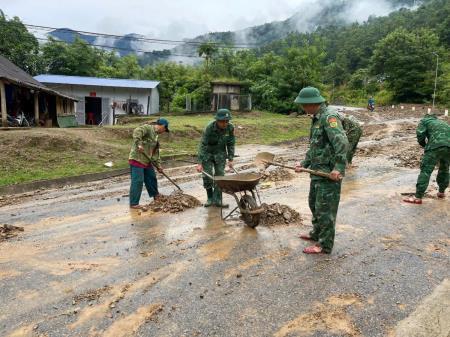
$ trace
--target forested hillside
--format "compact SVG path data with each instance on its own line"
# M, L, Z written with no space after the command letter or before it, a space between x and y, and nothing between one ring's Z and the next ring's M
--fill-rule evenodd
M70 45L54 40L40 45L34 36L29 33L19 18L7 19L4 15L0 16L0 52L31 74L44 73L92 76L152 79L161 81L161 110L183 110L187 93L199 101L207 101L210 93L210 80L215 79L231 79L243 82L251 93L257 108L286 113L296 108L292 100L303 86L314 85L322 89L331 102L363 105L369 95L374 95L378 104L388 104L392 102L431 102L433 94L437 57L439 61L436 101L440 104L450 104L450 2L446 0L428 0L418 8L407 9L403 8L383 17L372 17L363 23L346 24L327 21L310 32L290 32L284 37L254 48L245 49L233 47L232 33L226 33L220 44L206 40L195 47L194 53L206 61L195 65L181 64L177 62L161 62L144 66L141 57L133 54L122 57L116 53L93 47L76 37ZM259 26L261 38L273 35L270 26ZM336 6L344 6L344 2L336 2ZM169 52L159 52L163 58ZM222 45L228 39L228 48Z

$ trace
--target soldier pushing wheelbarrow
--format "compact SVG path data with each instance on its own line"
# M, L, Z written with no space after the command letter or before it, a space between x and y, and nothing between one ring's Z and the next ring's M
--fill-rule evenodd
M224 176L227 160L229 168L233 168L233 162L235 151L235 143L234 126L229 122L232 118L231 113L228 109L221 109L216 113L215 120L208 124L204 132L199 146L197 171L200 173L204 171L208 174L203 176L203 184L207 194L207 200L204 206L207 207L214 206L226 208L229 206L223 203L222 196L222 190L216 183L215 185L211 177L218 176Z

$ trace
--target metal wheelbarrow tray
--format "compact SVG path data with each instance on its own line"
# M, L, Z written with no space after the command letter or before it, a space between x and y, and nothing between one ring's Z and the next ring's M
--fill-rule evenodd
M261 175L252 173L247 173L243 174L237 174L226 176L218 176L214 177L214 182L221 188L222 192L233 196L238 206L233 209L225 218L222 214L222 219L225 220L229 217L239 208L243 220L249 227L254 228L259 225L261 215L264 211L260 204L261 203L259 194L256 188L262 177ZM259 203L256 201L258 197Z

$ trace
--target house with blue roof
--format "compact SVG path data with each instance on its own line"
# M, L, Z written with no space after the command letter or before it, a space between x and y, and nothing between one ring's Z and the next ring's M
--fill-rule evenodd
M121 115L133 114L134 115L151 115L159 112L159 94L158 87L160 83L158 81L103 78L43 74L35 77L36 80L44 84L48 87L59 91L77 99L75 107L76 118L79 125L111 125L115 124L116 118Z

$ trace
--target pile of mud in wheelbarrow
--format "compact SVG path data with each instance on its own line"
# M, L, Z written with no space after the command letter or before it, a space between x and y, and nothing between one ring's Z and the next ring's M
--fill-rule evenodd
M285 205L275 204L269 205L261 202L260 194L258 188L259 181L265 176L255 173L245 173L241 174L237 173L236 174L225 176L214 177L214 182L221 188L223 193L233 196L237 205L224 216L223 209L221 209L222 219L226 220L239 211L240 217L248 227L254 228L260 225L270 225L300 223L302 219L299 213Z

